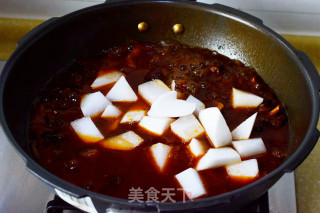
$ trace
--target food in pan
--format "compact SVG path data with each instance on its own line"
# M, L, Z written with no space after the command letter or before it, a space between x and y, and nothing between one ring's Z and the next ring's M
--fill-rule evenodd
M136 189L142 190L144 195L152 189L158 194L160 203L162 194L170 188L172 200L196 199L221 194L242 187L268 174L280 165L286 156L289 137L289 127L285 110L275 93L261 78L254 69L210 50L184 45L174 41L165 41L150 43L129 41L125 44L112 47L89 59L78 59L58 72L49 82L33 103L29 121L29 132L28 137L34 158L45 168L62 179L84 188L107 195L128 199L132 191ZM140 201L149 199L145 196Z

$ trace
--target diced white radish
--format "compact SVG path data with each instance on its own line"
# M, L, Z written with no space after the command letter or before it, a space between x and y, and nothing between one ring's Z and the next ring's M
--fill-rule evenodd
M167 130L170 125L174 120L175 119L169 118L158 118L154 117L144 116L139 123L139 125L148 131L157 135L161 135Z
M155 100L151 106L150 110L148 112L148 116L157 117L179 117L188 115L193 113L196 107L196 103L191 103L184 100L180 100L176 99L177 95L177 91L169 91L171 92L167 92L160 96Z
M80 107L82 112L84 116L90 116L95 115L101 112L110 104L111 104L110 101L108 101L102 93L98 91L99 92L96 92L84 95L81 100Z
M232 103L234 108L239 107L256 107L260 105L263 101L263 98L260 97L251 93L240 90L233 88L232 93Z
M113 83L119 80L121 76L125 76L124 75L122 72L115 70L110 72L109 72L105 74L98 76L92 84L91 87L95 89L96 88L108 85L109 84Z
M173 100L177 99L177 92L175 91L168 91L158 96L154 102L159 101L160 99L160 101L173 99Z
M200 135L204 132L204 130L200 123L193 114L192 114L185 116L181 117L172 123L170 124L171 128L171 131L183 140L183 141L188 142L193 138L194 138Z
M121 123L133 123L138 122L145 116L146 112L146 110L136 109L138 110L130 110L125 114L120 122Z
M122 76L111 89L106 96L106 98L112 102L133 102L137 101L138 97L137 96L130 86L126 80L124 76Z
M245 158L254 156L265 153L267 150L262 139L263 138L255 138L253 139L237 141L233 141L232 144L237 152L239 153L242 158Z
M199 170L203 170L207 169L216 168L227 165L236 163L241 161L240 155L233 149L229 147L223 147L225 148L221 148L213 149L215 148L210 148L207 152L199 161L196 169L199 171Z
M170 89L170 88L160 80L156 79L148 82L146 82L138 86L138 93L150 104L151 104L161 95L171 90Z
M193 138L188 146L188 147L193 155L196 157L203 155L206 153L209 147L207 145L204 141L201 141L195 138Z
M178 98L182 98L183 96L184 95L180 92L176 90L175 86L176 88L176 85L175 80L172 80L171 85L172 86L170 86L172 91L177 91L177 99Z
M105 140L101 143L104 147L109 149L124 150L131 150L140 145L143 141L143 139L138 135L132 131L128 131L128 132L121 134L117 136L112 137Z
M121 134L121 137L134 145L134 147L138 146L139 145L143 142L143 139L138 135L134 132L132 131L128 131L128 132Z
M151 153L157 165L160 170L161 171L164 167L167 160L170 152L172 148L170 146L160 143L159 143L152 145L150 148Z
M198 116L200 111L204 109L205 109L205 104L193 96L192 95L188 95L190 96L185 100L188 102L194 103L196 104L196 108L194 112L194 114L197 118Z
M74 130L80 139L88 143L93 143L101 140L105 138L104 137L99 130L95 125L91 119L90 117L84 117L82 118L81 118L71 122L71 126Z
M121 115L121 110L117 107L111 104L107 106L101 116L101 117L108 118L112 118L117 117Z
M174 91L175 91L175 85L176 87L175 80L172 80L171 85L171 90Z
M257 176L259 172L258 163L256 159L252 159L244 161L234 164L228 165L226 166L226 170L229 176L240 179L249 179L257 177Z
M254 125L257 114L258 113L255 113L243 122L231 132L232 136L234 140L238 140L249 139L250 135L252 131L253 125Z
M202 182L200 177L196 170L192 168L189 168L180 173L176 175L175 176L181 186L188 197L190 199L194 199L201 196L206 194L207 193Z
M206 131L206 133L214 147L217 148L228 145L231 143L232 139L231 133L223 116L220 111L217 107L211 107L200 111L199 115L199 119L203 126Z

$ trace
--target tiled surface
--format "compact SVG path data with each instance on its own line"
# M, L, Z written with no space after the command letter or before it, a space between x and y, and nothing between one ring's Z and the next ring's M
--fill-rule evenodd
M263 21L264 24L277 32L281 34L292 34L315 35L320 36L320 0L275 0L265 0L261 1L245 0L198 0L196 1L210 4L217 3L232 7L243 11L259 18Z
M320 212L320 146L319 140L318 143L306 160L300 165L296 171L296 184L298 212L303 213L309 213ZM16 20L0 18L0 59L7 59L12 53L16 46L16 42L33 27L41 23L41 21L23 20ZM320 37L312 36L303 36L283 35L290 43L298 49L306 53L315 65L318 71L320 71ZM318 124L318 130L320 127L319 122ZM1 198L0 200L0 206L1 204Z
M269 0L258 1L248 0L197 0L197 2L201 2L209 4L218 3L242 10L255 16L263 20L265 24L279 33L296 34L302 33L305 35L320 35L320 0ZM28 0L26 4L22 4L20 0L0 0L0 17L32 19L47 19L51 17L59 17L63 15L82 8L106 2L107 3L119 0L41 0Z
M101 3L105 2L105 0L39 0L30 0L26 1L16 0L0 0L0 16L3 17L15 18L34 19L47 19L51 17L59 17L65 14L87 7ZM106 0L109 1L111 0Z

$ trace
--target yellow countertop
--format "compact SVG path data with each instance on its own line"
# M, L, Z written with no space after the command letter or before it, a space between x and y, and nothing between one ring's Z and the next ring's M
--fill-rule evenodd
M310 154L302 164L296 169L295 174L296 185L297 205L299 213L316 213L320 212L320 143L318 139L318 142ZM320 37L310 36L283 35L282 35L288 41L297 49L305 52L316 67L320 74ZM320 122L318 121L317 129L320 129Z
M313 213L320 212L320 143L318 142L314 149L304 162L296 169L295 173L296 187L297 205L299 213ZM14 19L0 18L0 60L7 60L15 49L17 41L33 28L43 22L39 20L28 20ZM312 36L282 35L287 40L297 49L305 52L314 64L319 72L320 70L320 37ZM320 122L318 122L318 129L320 129Z

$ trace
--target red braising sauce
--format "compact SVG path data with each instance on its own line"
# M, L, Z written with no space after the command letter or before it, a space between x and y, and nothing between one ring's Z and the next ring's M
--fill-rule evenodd
M71 183L90 190L107 195L128 199L130 188L143 188L144 200L148 199L145 192L152 187L159 191L159 201L166 198L160 194L165 192L165 188L172 188L171 197L175 201L184 199L179 184L173 176L191 167L195 168L199 159L194 157L183 142L168 129L162 136L155 136L142 129L138 125L118 124L120 118L116 119L105 119L98 116L92 119L106 139L107 138L131 130L145 140L141 145L130 151L113 150L104 148L100 143L86 143L80 140L71 127L70 122L83 117L80 107L81 97L85 94L95 92L90 86L99 73L106 72L111 69L116 69L124 73L128 82L136 93L139 84L155 79L160 79L170 87L172 79L176 81L176 90L182 93L184 98L191 94L203 102L208 107L219 106L231 131L252 114L259 112L250 138L261 137L266 145L267 153L256 157L259 165L259 175L256 179L261 178L279 166L286 156L289 138L289 128L286 112L274 92L259 76L254 69L210 50L183 45L172 41L164 41L156 43L140 43L131 41L121 46L113 47L96 56L89 59L75 61L54 76L33 103L29 123L29 143L34 157L40 165L57 176ZM224 167L216 169L210 169L199 172L207 191L207 196L213 196L239 188L253 181L239 181L229 178ZM232 87L253 93L265 99L259 107L253 108L233 108L231 101ZM149 152L149 146L159 142L169 145L173 148L163 172L159 172ZM127 103L113 103L124 112L132 105ZM140 97L136 104L140 104L147 110L151 107ZM112 85L99 89L105 95L111 89ZM198 138L205 141L212 147L206 137L203 135ZM279 105L279 109L269 113Z

